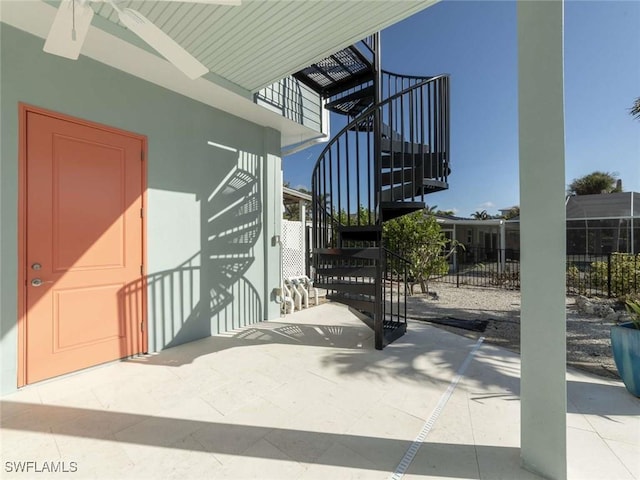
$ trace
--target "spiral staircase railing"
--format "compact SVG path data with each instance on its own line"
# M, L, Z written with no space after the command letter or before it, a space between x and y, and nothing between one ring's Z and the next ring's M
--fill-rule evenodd
M328 108L346 115L348 122L326 146L315 164L312 175L313 254L316 283L329 291L328 298L344 303L367 314L373 321L376 348L380 349L406 331L406 268L389 268L390 257L395 265L402 264L397 255L383 248L382 224L388 220L424 208L425 195L448 188L449 158L449 77L445 75L430 77L408 76L382 71L378 79L382 101L375 103L376 77L331 97Z

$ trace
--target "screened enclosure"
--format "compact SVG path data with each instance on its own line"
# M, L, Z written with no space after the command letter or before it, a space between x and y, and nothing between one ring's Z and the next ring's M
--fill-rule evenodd
M566 207L567 228L566 233L567 255L605 255L611 253L640 253L640 193L634 192L624 192L619 193L571 196L567 198ZM505 248L510 249L519 249L519 218L506 221Z
M567 254L580 254L584 253L598 255L616 252L627 253L640 253L640 193L632 192L593 195L573 196L568 198L566 207L567 223Z

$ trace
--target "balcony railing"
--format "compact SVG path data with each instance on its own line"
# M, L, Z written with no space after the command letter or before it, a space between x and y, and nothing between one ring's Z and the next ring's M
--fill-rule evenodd
M254 96L255 103L278 113L284 117L295 122L310 128L319 132L323 132L323 107L320 95L292 77L287 77L257 92Z

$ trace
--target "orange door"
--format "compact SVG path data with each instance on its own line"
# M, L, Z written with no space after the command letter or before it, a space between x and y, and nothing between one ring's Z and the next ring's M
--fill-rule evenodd
M141 285L143 253L142 195L143 185L142 138L37 112L26 111L26 213L25 287L25 382L29 383L142 352L143 303L126 298L131 285Z

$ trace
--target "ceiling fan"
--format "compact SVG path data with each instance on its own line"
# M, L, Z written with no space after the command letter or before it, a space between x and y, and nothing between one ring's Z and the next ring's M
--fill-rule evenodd
M107 1L117 13L121 23L148 44L191 79L197 78L208 72L207 68L158 27L136 10L129 8L120 8L114 0L62 0L60 4L43 49L45 52L72 59L77 59L88 32L94 13L89 3L96 1ZM179 0L185 3L193 3L231 5L240 5L241 0Z

